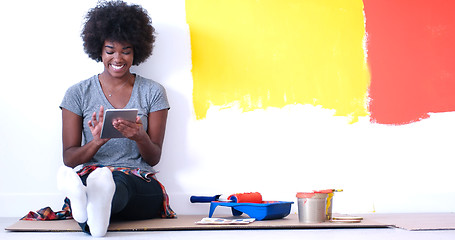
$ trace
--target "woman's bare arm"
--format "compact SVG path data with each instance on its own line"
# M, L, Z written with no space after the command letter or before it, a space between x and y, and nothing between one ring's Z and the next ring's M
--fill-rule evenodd
M103 106L100 109L100 117L99 121L96 121L96 113L93 113L92 120L88 123L94 137L92 141L82 146L81 145L82 140L83 118L74 113L63 108L62 111L62 131L63 153L63 160L65 165L69 167L75 167L81 164L88 162L94 156L101 146L105 144L109 139L102 139L98 136L100 136L102 120Z

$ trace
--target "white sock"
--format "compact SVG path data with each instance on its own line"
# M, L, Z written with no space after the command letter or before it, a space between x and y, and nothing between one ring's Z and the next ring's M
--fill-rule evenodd
M91 235L95 237L102 237L106 234L109 223L111 212L111 208L112 200L115 190L115 184L113 180L112 172L108 168L102 167L104 168L98 168L91 173L90 174L87 179L87 212L88 218L87 223L90 229Z
M71 203L72 216L77 222L82 223L87 222L87 201L86 188L83 184L80 178L75 171L71 168L65 166L61 166L59 170L57 176L57 186L59 190L63 193L70 199Z

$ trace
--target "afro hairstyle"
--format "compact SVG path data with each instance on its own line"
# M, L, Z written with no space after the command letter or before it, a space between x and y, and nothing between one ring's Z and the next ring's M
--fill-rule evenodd
M81 35L83 42L84 50L90 58L98 62L102 61L101 56L105 40L132 44L134 53L133 65L138 65L146 60L152 54L153 46L155 39L155 29L153 28L151 19L145 9L138 5L133 4L129 5L122 1L103 1L98 3L97 6L89 10L85 18L85 23Z

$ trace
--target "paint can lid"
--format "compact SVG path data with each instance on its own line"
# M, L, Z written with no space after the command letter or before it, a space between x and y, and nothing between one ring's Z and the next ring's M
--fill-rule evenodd
M324 190L316 190L313 192L318 193L333 193L334 191L334 189L326 189Z
M328 197L328 195L327 193L323 193L314 191L312 192L298 192L296 195L297 198L311 198L320 199L324 199Z
M298 192L296 195L297 198L310 198L314 197L315 193L313 192Z

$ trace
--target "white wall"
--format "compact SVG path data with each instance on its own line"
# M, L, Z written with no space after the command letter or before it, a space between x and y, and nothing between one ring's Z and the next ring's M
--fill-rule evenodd
M211 107L206 119L196 121L192 106L191 54L189 32L185 19L184 0L132 1L140 3L149 11L158 34L154 56L133 71L162 83L166 87L172 107L169 116L163 156L157 169L161 171L158 177L167 188L173 209L182 214L208 214L208 204L189 204L189 195L195 195L259 191L266 200L294 201L296 192L324 188L343 188L345 192L336 194L334 211L343 213L455 211L455 191L452 178L455 154L452 146L455 129L455 113L432 114L430 119L403 126L372 125L366 117L355 124L348 124L348 120L342 117L334 117L332 111L312 106L293 105L280 109L270 109L244 113L237 109L218 110ZM102 71L102 65L89 59L84 53L79 35L85 12L96 4L96 0L63 1L53 0L31 1L6 1L0 10L1 83L0 92L0 163L3 171L0 177L0 217L20 217L31 211L47 206L59 211L63 198L56 189L55 172L62 165L61 150L61 112L58 106L67 87ZM230 213L224 208L216 211Z

